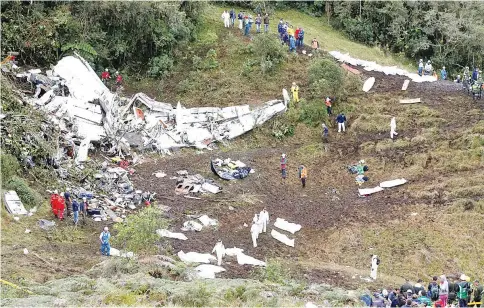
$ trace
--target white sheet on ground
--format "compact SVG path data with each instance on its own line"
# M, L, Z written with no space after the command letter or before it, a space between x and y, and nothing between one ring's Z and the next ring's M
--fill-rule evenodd
M228 256L236 256L240 253L243 253L244 250L240 248L234 247L232 248L226 248L225 250L225 254Z
M237 253L237 261L239 265L246 265L244 264L259 266L266 266L266 263L262 261L256 259L243 253L239 253L238 255Z
M160 229L156 230L156 232L160 237L175 238L173 239L187 240L187 237L182 233L174 233L169 231L165 229Z
M291 247L294 247L294 239L289 239L286 235L279 232L273 229L271 231L271 236L277 240Z
M214 274L226 271L225 269L221 267L216 265L207 264L203 264L198 266L194 269L197 271L197 275L201 278L209 279L213 279L216 278Z
M364 196L364 195L368 195L379 192L384 190L384 189L378 186L373 188L358 189L359 193L359 195Z
M405 184L408 181L402 178L400 179L398 179L381 182L379 186L383 188L389 188Z
M202 215L202 216L198 218L202 223L205 226L216 226L218 224L217 220L209 218L207 215Z
M293 234L301 229L301 225L293 223L291 223L281 218L277 218L274 224L274 226L282 230L289 232Z
M183 227L180 229L183 231L201 231L203 227L203 225L195 221L191 220L190 221L184 222Z
M210 263L210 261L216 261L217 259L213 256L212 255L207 253L203 254L195 252L191 252L185 253L182 251L178 251L178 256L183 262L188 263Z

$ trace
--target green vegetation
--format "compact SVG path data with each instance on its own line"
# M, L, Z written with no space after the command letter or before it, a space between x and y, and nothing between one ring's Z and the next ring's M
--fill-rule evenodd
M148 207L138 212L138 214L129 216L124 223L115 225L116 235L113 239L113 245L117 245L129 251L132 251L138 254L153 252L157 250L155 243L161 238L157 235L156 230L162 228L166 228L168 223L164 216L162 211L154 207Z

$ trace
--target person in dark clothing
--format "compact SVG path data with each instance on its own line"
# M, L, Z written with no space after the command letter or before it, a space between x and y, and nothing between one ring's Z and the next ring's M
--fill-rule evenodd
M339 113L336 119L338 124L338 132L341 132L341 129L344 133L345 131L345 127L346 117L344 113ZM412 285L411 288L412 289L413 289Z
M66 215L68 218L71 214L72 206L72 202L71 195L69 191L66 191L64 194L65 203L66 209Z
M400 294L406 294L407 290L413 290L413 287L411 283L407 280L406 281L400 288Z
M438 277L436 276L434 276L432 281L429 283L428 288L428 296L432 299L430 300L435 301L439 299L439 285L437 281Z
M234 9L232 8L230 11L230 21L231 27L234 27L235 25L236 14Z
M264 24L264 32L267 33L268 33L269 25L269 17L267 13L266 13L263 20Z
M385 306L384 300L383 299L379 293L374 293L374 299L373 297L371 307L379 307L384 308Z
M454 282L449 282L448 285L449 290L448 297L448 303L449 305L453 304L456 299L456 295L458 290L457 284Z
M407 299L405 305L404 305L401 307L408 308L412 307L412 299Z
M77 201L77 200L74 199L72 203L72 207L73 215L74 224L77 225L79 216L79 205Z
M457 298L459 303L459 307L467 307L467 303L468 304L471 291L470 284L466 281L467 277L466 275L462 274L460 278L460 282L457 284L458 286Z
M420 291L425 291L425 289L423 285L422 286L423 281L422 279L418 279L417 283L415 284L413 290L415 292L413 293L418 295Z
M481 304L476 307L484 307L484 306L482 303L482 302L484 295L484 289L482 285L480 285L478 280L475 280L473 284L472 293L472 301L475 302L481 302Z

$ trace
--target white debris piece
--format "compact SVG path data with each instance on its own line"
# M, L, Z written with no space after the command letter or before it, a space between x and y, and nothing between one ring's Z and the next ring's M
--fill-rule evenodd
M402 91L406 91L410 82L410 80L405 80L402 87Z
M156 176L154 177L161 178L162 178L166 176L166 173L162 172L163 171L159 171L152 174Z
M362 196L368 195L379 192L383 191L384 189L378 186L373 188L358 189L359 195Z
M206 182L202 184L201 188L205 191L207 191L213 194L220 192L220 187L217 186Z
M401 99L400 98L399 103L404 104L409 104L420 103L421 101L421 99L420 98L417 98L413 99Z
M364 92L368 92L373 86L375 82L375 78L374 77L370 77L370 78L366 80L363 86L363 89L362 89Z
M382 188L389 188L405 184L408 181L403 178L399 179L398 179L381 182L379 186Z
M13 214L14 215L27 215L28 213L16 192L17 191L8 191L4 193L4 199L6 207L9 213Z
M160 229L156 230L156 232L160 237L175 238L173 239L187 240L187 237L182 233L174 233L169 231L165 229Z
M85 162L88 158L88 152L91 140L88 138L84 138L86 139L83 139L78 149L75 161L79 163L81 162Z
M282 230L289 232L293 234L301 229L301 225L293 223L288 222L285 220L281 218L277 218L274 224L274 226Z
M249 265L262 266L266 266L266 263L262 261L256 259L250 256L243 254L245 253L239 252L241 253L237 254L237 261L239 265L245 265L245 264Z
M207 253L203 254L195 252L191 252L185 253L182 250L178 252L178 256L183 262L188 263L205 263L209 264L211 260L212 261L216 261L217 259L212 255Z
M281 233L273 229L272 231L271 229L271 236L277 240L291 247L294 247L294 239L289 239L285 234L281 234Z
M237 256L238 254L243 252L244 250L240 248L234 247L232 248L226 248L225 251L226 256Z
M210 279L216 279L215 274L218 273L226 271L225 269L219 266L214 265L210 264L203 264L198 266L194 269L197 271L197 275L201 278Z
M25 232L27 234L31 233L31 230L30 229L26 229Z
M134 258L134 254L133 252L121 253L121 251L115 248L111 247L110 250L110 256L113 256L125 258Z
M201 231L203 227L203 225L195 221L191 220L191 221L184 222L183 227L180 229L183 231Z
M207 215L202 215L202 216L198 218L202 223L205 226L216 226L218 224L217 220L209 218Z
M308 302L305 304L305 308L317 308L318 306L312 303L312 302Z
M385 73L387 75L398 75L405 76L415 82L432 82L437 81L437 78L433 76L420 76L416 73L410 73L407 71L399 68L395 66L391 67L385 66L380 65L375 62L358 59L352 57L348 54L344 54L338 51L332 51L328 53L341 62L348 63L354 66L363 66L365 70L370 71L376 71Z
M23 252L26 256L29 252L27 248L24 248Z

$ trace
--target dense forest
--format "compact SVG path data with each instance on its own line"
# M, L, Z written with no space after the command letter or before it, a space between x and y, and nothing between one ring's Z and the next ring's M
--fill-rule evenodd
M206 3L189 1L171 2L44 2L17 1L2 3L2 57L9 51L21 52L19 61L33 65L49 65L63 55L76 50L98 66L122 67L136 73L158 76L165 76L177 61L177 54L187 41L196 39L197 28ZM276 9L295 8L327 20L333 27L342 31L351 39L372 46L377 46L389 52L402 53L416 61L420 58L431 59L436 67L444 65L454 72L461 71L463 66L482 67L484 63L484 5L479 2L459 2L389 1L385 2L363 1L334 2L330 1L224 1L223 5L248 8L256 12L273 13Z

